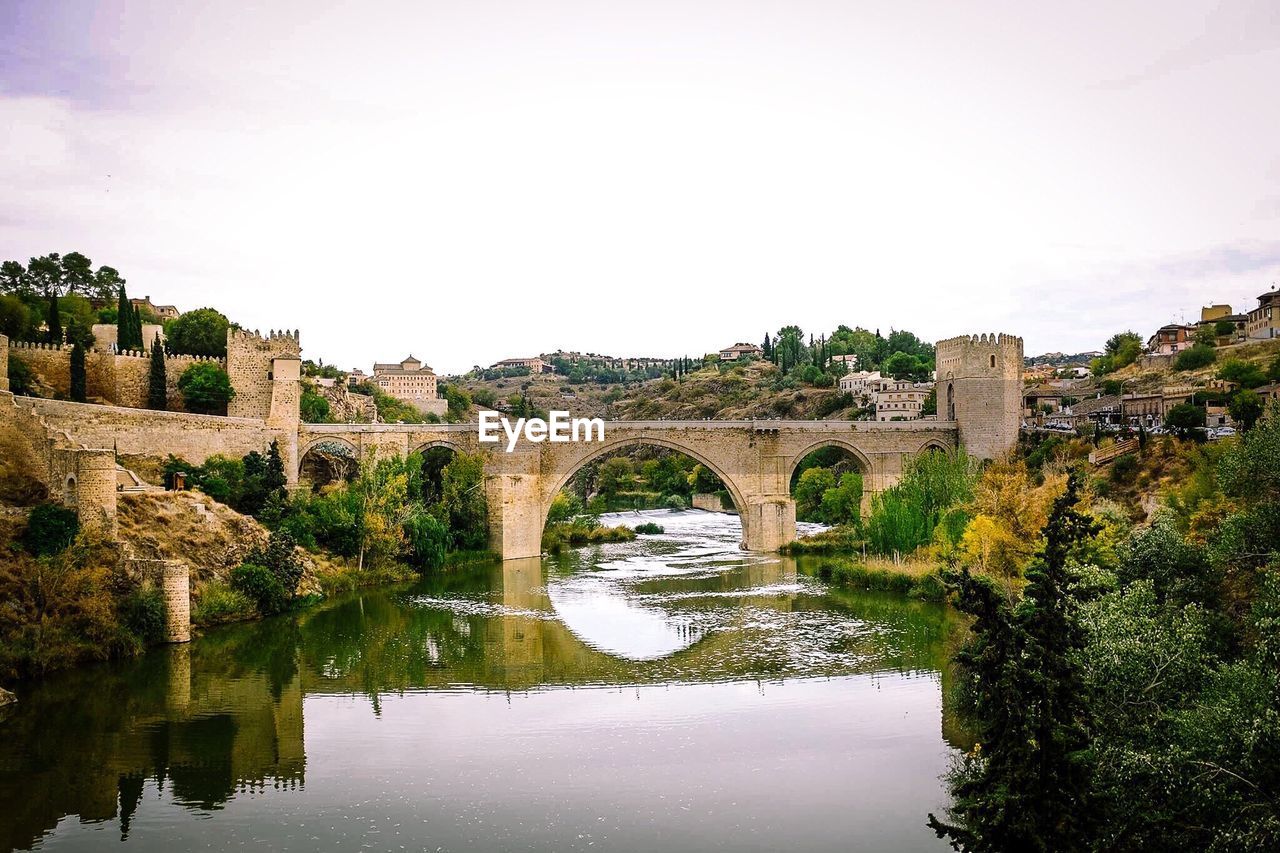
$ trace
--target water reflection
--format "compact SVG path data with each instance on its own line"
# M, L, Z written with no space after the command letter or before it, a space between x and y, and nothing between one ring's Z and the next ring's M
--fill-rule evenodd
M279 849L386 845L392 836L445 849L575 848L608 838L613 848L702 847L820 849L852 830L896 848L935 849L919 817L939 804L938 773L946 766L941 663L955 619L939 606L824 588L800 562L738 553L735 521L723 515L663 512L664 536L584 549L557 558L478 566L405 589L362 594L292 617L216 630L189 645L158 650L135 662L72 672L21 691L19 707L0 723L0 846L88 847L109 835L143 847L181 849L210 843L195 818L215 822L222 843L267 838ZM842 817L814 821L833 797ZM869 813L851 814L846 800L855 793Z

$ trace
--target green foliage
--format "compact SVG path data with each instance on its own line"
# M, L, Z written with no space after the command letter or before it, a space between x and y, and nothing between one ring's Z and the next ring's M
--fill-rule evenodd
M148 408L161 411L167 410L167 383L165 353L158 337L151 342L148 384Z
M300 400L300 418L304 423L319 424L332 423L331 408L328 400L308 383L303 385Z
M262 615L272 615L283 611L287 603L287 594L281 582L271 570L263 566L250 563L244 563L232 570L230 577L231 586L251 600Z
M642 535L653 535L665 533L663 526L657 524L652 522L645 522L638 525L634 528L634 533Z
M404 523L404 529L408 550L407 554L408 562L420 570L436 569L443 566L450 541L449 530L427 511L414 512Z
M226 371L215 362L203 361L190 365L183 373L178 382L178 389L182 396L186 410L193 413L226 415L228 403L235 393Z
M803 471L799 478L793 491L793 496L796 502L796 518L803 521L821 521L820 516L823 496L826 491L835 487L836 483L835 475L830 469L819 467Z
M1217 373L1217 377L1225 381L1237 384L1243 388L1250 389L1266 384L1268 380L1266 372L1258 364L1235 358L1229 358L1220 364Z
M1096 376L1102 376L1108 373L1118 370L1135 362L1142 352L1143 343L1141 337L1133 331L1125 331L1114 335L1107 341L1104 355L1091 361L1091 372Z
M256 609L253 601L243 593L220 581L214 580L203 585L192 607L190 617L193 625L207 626L246 619L253 615Z
M480 550L488 546L488 508L484 487L483 456L479 454L457 453L452 461L443 469L441 497L439 503L431 509L432 514L449 528L453 549L458 550Z
M63 296L74 294L101 299L110 299L124 282L117 270L104 264L94 271L91 260L79 252L70 252L64 256L56 253L31 259L26 266L17 261L6 261L0 264L0 292L21 295Z
M85 349L79 342L72 346L70 357L70 376L69 395L72 401L79 402L86 402L86 377Z
M446 419L450 422L464 422L472 406L472 399L470 394L464 389L458 386L447 384L441 387L441 395L447 400L447 410Z
M294 598L303 573L303 567L296 553L296 540L287 530L276 530L271 533L266 547L253 550L247 555L246 562L258 566L265 567L277 581L286 601L290 601Z
M1191 438L1197 430L1205 426L1205 410L1190 403L1181 403L1168 410L1165 417L1165 426L1183 438Z
M935 529L947 510L970 499L978 476L977 461L962 452L947 451L924 452L908 462L899 483L873 497L870 512L863 526L869 550L883 554L908 553L932 541Z
M859 526L861 519L861 506L863 495L863 480L861 475L855 472L847 472L841 475L838 485L823 492L819 514L825 524Z
M1216 360L1216 352L1213 347L1198 343L1178 353L1174 361L1174 369L1180 371L1193 370L1207 366Z
M965 571L945 576L956 590L958 607L975 618L971 639L956 657L969 682L979 745L948 775L953 800L946 824L930 814L929 825L958 849L973 851L1071 851L1087 849L1090 824L1090 768L1083 758L1087 743L1085 723L1088 717L1078 655L1085 639L1068 592L1068 560L1074 548L1097 530L1094 522L1077 510L1076 478L1072 475L1064 493L1057 498L1045 529L1045 545L1026 572L1028 583L1021 601L1012 606L993 582Z
M26 551L35 556L45 556L59 553L71 545L79 531L79 525L76 513L72 510L55 503L42 503L32 509L25 528L20 538L20 542Z
M35 377L27 363L10 351L8 358L8 373L11 394L20 395L33 395L35 390Z
M1265 406L1263 399L1257 392L1246 388L1237 392L1231 399L1228 407L1228 411L1233 420L1246 431L1252 429L1263 414Z
M0 332L14 341L34 341L38 338L37 325L37 315L19 296L12 294L1 294L0 299Z
M1230 320L1223 319L1217 321L1214 325L1214 335L1219 338L1235 336L1236 332L1236 324Z
M161 642L165 636L167 609L163 593L154 583L145 582L126 596L121 605L121 622L144 645L151 645Z
M226 358L227 334L230 324L226 316L211 308L200 308L183 314L165 323L165 336L168 349L171 353Z

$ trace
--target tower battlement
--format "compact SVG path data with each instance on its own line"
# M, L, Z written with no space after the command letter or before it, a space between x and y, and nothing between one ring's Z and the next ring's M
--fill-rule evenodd
M298 418L297 408L300 391L297 387L300 374L300 340L298 330L270 330L265 337L258 330L229 329L227 335L227 371L235 393L228 406L228 415L266 420L270 419L296 422Z
M961 445L967 452L980 458L996 458L1016 445L1021 421L1023 354L1023 338L1005 333L984 333L977 335L963 335L939 341L935 349L939 417L956 422Z

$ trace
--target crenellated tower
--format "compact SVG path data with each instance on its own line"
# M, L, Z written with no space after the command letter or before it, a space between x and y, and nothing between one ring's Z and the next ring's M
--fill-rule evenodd
M1021 422L1023 359L1023 339L1012 334L989 334L955 337L937 342L936 351L938 420L956 422L960 446L971 455L984 459L994 459L1016 446Z
M227 372L235 392L228 407L228 416L266 420L270 426L295 427L299 422L301 350L297 331L272 331L264 338L258 332L234 329L228 329L227 348Z

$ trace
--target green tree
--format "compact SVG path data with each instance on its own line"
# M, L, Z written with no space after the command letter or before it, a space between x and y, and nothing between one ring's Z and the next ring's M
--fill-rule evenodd
M167 409L167 384L165 354L158 335L152 340L150 355L150 366L148 382L148 408L155 410L163 411Z
M226 357L226 344L229 321L223 314L211 308L200 308L183 314L167 323L165 330L166 340L169 351L174 353L222 358Z
M86 373L85 348L77 341L72 347L70 354L70 398L76 402L86 402Z
M442 471L441 499L432 512L449 530L453 548L463 550L479 550L488 546L488 510L484 484L484 459L482 455L458 452Z
M971 690L978 745L948 777L953 801L946 824L931 814L928 825L960 851L1074 851L1088 849L1091 814L1089 765L1085 762L1087 709L1077 656L1085 641L1068 588L1068 561L1077 545L1096 534L1097 524L1077 510L1077 479L1072 475L1063 494L1056 499L1046 527L1044 547L1026 572L1028 584L1020 601L1012 606L993 581L964 572L946 574L957 593L959 609L975 617L971 640L957 656Z
M1216 337L1221 338L1234 336L1236 332L1236 326L1234 321L1224 319L1216 321L1214 325L1214 332Z
M331 423L331 408L327 399L309 384L303 384L300 400L300 418L305 423L316 424Z
M1242 389L1232 397L1228 406L1228 411L1233 420L1245 430L1251 430L1264 413L1265 404L1258 392L1248 389Z
M178 380L178 389L183 399L185 409L190 412L201 414L225 414L230 400L235 393L226 371L215 362L201 361L189 366Z
M133 319L134 309L126 294L123 284L118 290L116 324L117 328L117 338L116 345L118 351L132 351L140 348L140 343L133 340L134 330Z
M822 508L824 494L836 486L835 474L828 468L816 467L805 470L798 479L794 491L794 498L796 502L796 517L803 521L826 521Z
M37 326L31 310L18 295L7 293L0 296L0 334L4 334L13 341L33 341L37 339Z
M821 514L827 524L858 526L861 520L861 507L863 495L863 479L860 473L847 472L842 474L836 487L827 489L822 495Z
M1209 325L1203 325L1198 327L1194 334L1193 339L1196 345L1200 346L1215 347L1217 340L1217 335L1213 326Z
M48 299L49 308L46 316L47 334L47 342L57 345L63 343L63 332L60 318L58 300L56 296L50 296Z
M1255 388L1267 383L1267 376L1262 367L1254 363L1235 358L1231 358L1226 360L1219 365L1217 375L1219 379L1236 384L1247 389Z
M1205 410L1190 403L1183 403L1174 406L1166 413L1165 420L1166 427L1182 438L1191 438L1196 434L1197 430L1205 426Z
M1195 370L1212 364L1216 358L1216 353L1213 347L1197 343L1191 347L1178 353L1174 361L1174 369L1180 371Z

